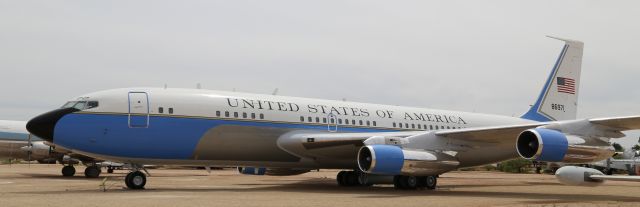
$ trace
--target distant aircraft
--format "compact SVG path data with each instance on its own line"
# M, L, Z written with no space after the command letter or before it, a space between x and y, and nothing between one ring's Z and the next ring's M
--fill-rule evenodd
M61 148L88 156L132 164L134 169L125 177L125 184L131 189L143 189L147 178L141 171L144 164L202 166L242 166L240 170L254 173L281 172L296 174L314 169L350 169L337 174L337 183L342 186L367 185L391 182L398 189L436 189L438 175L460 168L488 164L519 157L540 161L575 163L586 163L606 159L615 153L607 139L624 137L622 131L640 128L640 116L588 119L576 119L576 115L583 47L583 42L561 39L565 45L535 104L520 118L496 115L339 101L192 89L134 88L108 90L83 95L68 102L64 108L51 111L31 119L27 127L30 132ZM563 175L584 176L588 169L567 170ZM382 97L392 91L380 91ZM583 184L595 181L582 179ZM394 84L379 81L374 84Z
M70 152L52 147L40 138L35 136L31 136L26 129L27 121L20 121L0 120L0 158L15 159L21 159L29 161L37 161L40 163L55 163L57 161L65 165L62 170L63 176L73 176L76 171L73 165L81 162L88 166L85 171L85 176L91 178L98 177L101 172L100 167L106 167L110 173L115 168L122 168L122 164L109 162L103 165L101 160L97 160L93 158L82 155L70 153Z

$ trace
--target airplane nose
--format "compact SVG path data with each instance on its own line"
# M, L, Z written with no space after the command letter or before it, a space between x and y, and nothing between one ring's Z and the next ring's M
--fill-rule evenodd
M80 110L73 108L64 108L60 109L57 109L40 115L33 118L27 122L26 128L30 133L47 141L53 142L54 130L57 122L64 116L71 113L75 112Z

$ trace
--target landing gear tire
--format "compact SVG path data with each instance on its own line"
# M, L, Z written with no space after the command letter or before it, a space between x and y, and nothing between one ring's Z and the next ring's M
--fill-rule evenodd
M62 169L62 175L65 177L69 177L74 176L76 172L75 167L74 167L70 165L68 166L64 166Z
M394 176L394 187L397 189L407 190L426 189L424 188L431 190L435 189L437 184L437 176L410 176L396 175L398 176Z
M425 177L424 178L425 181L424 186L425 188L431 190L435 189L437 185L437 176L427 176Z
M100 168L99 168L96 166L90 166L86 168L84 172L86 178L98 178L101 172Z
M336 179L339 186L347 186L345 180L345 175L347 172L345 171L341 171L337 174Z
M363 176L361 172L351 171L341 171L337 174L336 179L339 186L371 186L367 184L366 183L366 179L362 179L361 177Z
M143 173L139 171L135 171L135 172L128 173L125 179L125 183L128 188L133 190L137 190L144 189L144 187L146 183L146 177Z
M114 171L114 169L112 168L108 168L107 171L107 173L112 174Z

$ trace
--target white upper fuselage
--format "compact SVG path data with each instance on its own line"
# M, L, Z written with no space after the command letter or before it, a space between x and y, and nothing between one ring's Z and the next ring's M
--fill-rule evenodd
M341 126L349 127L388 130L432 130L465 128L525 123L529 123L533 121L512 117L464 112L386 105L293 97L207 90L197 89L128 88L91 93L73 100L99 100L99 107L84 110L90 113L129 113L127 99L122 97L129 92L139 91L148 93L149 99L149 114L163 116L216 118L220 117L228 119L233 119L262 122L270 122L321 125L329 125L328 117L332 113L337 119L338 131Z

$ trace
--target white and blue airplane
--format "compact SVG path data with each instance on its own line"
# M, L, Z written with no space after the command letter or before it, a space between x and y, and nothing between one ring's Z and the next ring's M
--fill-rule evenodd
M135 164L124 183L131 189L143 189L146 183L146 175L140 171L143 165L241 166L244 173L283 175L303 173L313 169L348 169L337 174L337 183L342 186L366 185L388 183L400 189L435 189L438 175L460 168L488 164L520 157L533 160L572 163L586 163L607 159L615 153L607 140L623 137L622 131L640 128L640 116L587 119L576 119L583 46L579 41L561 39L565 44L559 57L534 105L521 117L516 117L442 110L280 96L192 89L134 88L115 89L86 94L69 101L65 107L48 112L31 119L27 126L29 132L71 152L113 161ZM607 177L588 169L571 167L560 171L558 178L564 183L582 185L599 184Z

